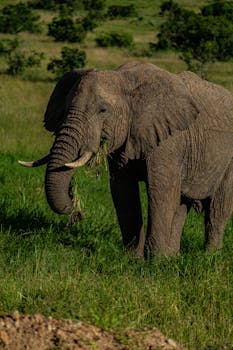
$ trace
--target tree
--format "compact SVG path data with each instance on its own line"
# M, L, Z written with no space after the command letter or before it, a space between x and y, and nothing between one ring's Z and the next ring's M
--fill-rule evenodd
M55 58L50 61L47 67L48 70L55 74L57 79L61 78L64 74L64 73L69 71L75 68L81 68L85 66L86 62L86 55L85 51L75 48L63 47L61 51L61 59L57 59Z
M73 9L73 10L78 8L80 1L78 0L33 0L28 3L30 7L38 9L55 10L56 10L61 6L68 6L68 7Z
M13 75L13 76L22 74L26 69L31 67L38 66L40 65L41 61L44 57L44 54L33 50L27 51L22 48L22 42L20 42L17 38L12 40L8 40L6 45L3 46L4 50L3 49L3 54L5 57L6 61L8 65L7 72L9 75Z
M161 26L158 36L158 42L155 46L157 50L170 48L175 49L180 52L180 56L186 63L189 69L198 73L202 76L206 76L209 64L217 60L224 61L233 57L233 24L231 19L229 19L229 10L233 11L233 3L228 1L219 0L202 8L200 13L195 13L181 7L176 3L171 0L164 2L161 6L161 14L168 18Z
M123 32L121 33L113 31L112 32L106 33L102 33L95 39L97 44L102 47L108 47L112 46L123 47L129 47L134 45L132 34Z
M70 8L65 7L65 11L60 11L60 15L54 18L50 24L49 22L48 29L48 35L53 36L56 41L81 42L84 40L88 31L92 31L98 24L100 18L96 12L89 11L85 17L81 17L74 19L68 13Z
M106 0L82 0L82 4L83 4L85 10L89 10L92 11L90 10L94 11L92 10L100 11L104 9L105 7Z
M84 40L84 39L86 35L86 31L83 26L82 23L74 20L69 16L58 16L60 17L55 17L52 21L48 26L48 35L49 35L54 37L56 41L81 42Z
M41 17L34 13L28 5L21 2L15 5L8 5L3 8L0 15L0 32L14 34L24 31L35 32L40 32L40 26L38 21Z
M232 21L233 15L233 5L232 1L228 1L218 0L216 1L203 7L201 11L202 15L205 16L224 17L229 20Z
M136 16L137 14L135 7L135 5L131 4L129 5L113 5L109 6L107 13L107 17L111 18L112 19L118 17L127 17Z

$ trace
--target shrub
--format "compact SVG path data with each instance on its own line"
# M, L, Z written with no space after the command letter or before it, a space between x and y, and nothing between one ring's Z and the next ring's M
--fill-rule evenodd
M207 16L222 17L222 16L231 21L232 21L233 15L233 2L231 1L225 1L220 0L216 1L211 4L207 5L202 8L201 12L203 16Z
M100 12L93 11L89 11L89 12L86 17L82 18L80 21L85 31L91 31L98 26L98 22L104 18L98 13Z
M35 9L40 9L51 10L56 8L56 0L33 0L28 2L28 6Z
M41 61L44 57L44 55L45 54L34 51L35 50L27 51L23 50L20 46L20 43L18 39L16 39L8 41L8 48L5 48L5 53L6 61L8 65L7 73L11 75L18 75L22 73L28 68L35 66L39 66L41 62Z
M105 8L106 0L82 0L82 4L83 4L85 10L95 10L99 11L104 9Z
M48 25L48 35L55 37L55 41L59 41L78 42L82 42L84 39L86 35L86 31L83 26L83 24L79 22L72 19L71 17L67 16L61 16L54 18L52 22Z
M193 70L203 76L205 76L208 65L216 60L227 60L233 56L233 21L228 19L228 13L224 4L227 4L227 9L230 9L230 4L221 0L221 5L222 12L217 12L215 5L220 2L215 2L203 8L201 13L196 13L182 8L171 0L164 2L161 6L161 13L167 15L167 20L161 25L158 37L157 49L162 49L173 48L181 52L181 57L186 63L189 69ZM218 19L213 15L216 11L218 14ZM232 11L233 9L233 5L231 5ZM211 13L211 15L206 14Z
M107 33L103 33L99 35L100 36L96 38L96 42L99 46L106 47L114 46L121 47L128 47L133 46L133 38L131 34L130 33L126 33L111 32Z
M34 14L30 7L26 4L21 2L15 5L8 5L3 8L0 15L0 32L14 34L23 31L36 32L40 32L40 26L38 22L40 17L38 15Z
M7 49L3 42L1 40L0 43L0 55L5 55L7 53Z
M48 70L55 74L57 79L58 79L63 76L64 73L69 71L75 68L81 68L85 66L86 62L86 55L85 51L75 48L63 47L61 51L61 59L57 59L55 58L51 60L47 67Z
M132 4L128 5L115 5L109 6L107 13L107 17L111 18L120 17L125 17L136 16L137 14L135 8L136 7Z
M79 0L33 0L35 1L31 1L28 3L30 7L38 9L55 10L61 6L62 5L67 6L73 9L76 9L78 6L80 2Z

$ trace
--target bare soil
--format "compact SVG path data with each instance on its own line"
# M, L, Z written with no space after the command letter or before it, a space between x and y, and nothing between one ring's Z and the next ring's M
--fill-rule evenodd
M127 330L121 335L112 332L108 332L92 325L81 322L74 322L70 320L57 320L50 317L46 317L40 314L30 315L21 314L16 311L10 315L5 315L0 317L0 350L91 350L180 350L184 350L184 348L171 339L166 337L158 329L146 329L142 331L133 330Z

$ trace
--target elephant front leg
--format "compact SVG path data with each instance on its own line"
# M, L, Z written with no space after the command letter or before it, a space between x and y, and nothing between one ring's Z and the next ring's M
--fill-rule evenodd
M184 204L180 205L181 193L181 187L180 185L181 181L179 172L175 172L175 166L172 170L162 165L155 173L148 171L148 199L149 203L148 214L148 230L146 242L146 250L149 250L149 253L165 256L171 256L177 254L180 249L180 243L183 227L187 213L187 206Z
M119 173L111 173L110 184L111 192L117 215L123 238L123 242L126 247L133 251L136 256L141 257L144 255L144 244L145 240L140 200L138 182L131 177L123 171L119 171Z

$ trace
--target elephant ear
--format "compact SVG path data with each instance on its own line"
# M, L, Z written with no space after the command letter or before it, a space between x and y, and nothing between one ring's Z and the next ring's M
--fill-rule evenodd
M85 76L90 70L80 70L76 69L78 70L73 70L64 74L62 78L58 81L52 93L47 106L44 116L44 125L47 130L56 133L60 125L63 121L65 115L64 115L66 107L66 98L74 84L79 84L83 76Z
M154 149L169 137L180 131L185 130L195 121L199 114L199 110L192 96L180 78L174 74L169 73L165 71L157 71L154 76L149 77L147 81L136 87L130 94L130 122L129 133L125 149L126 156L130 159L138 159Z

